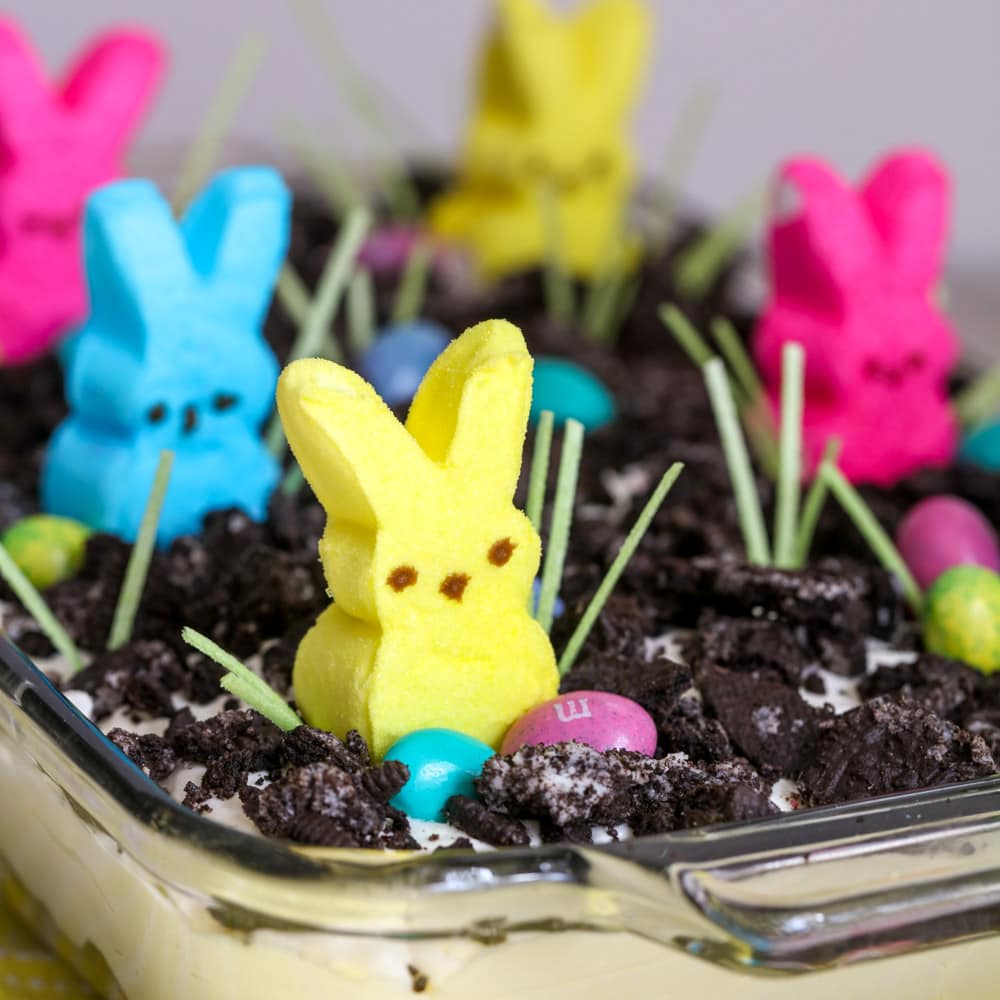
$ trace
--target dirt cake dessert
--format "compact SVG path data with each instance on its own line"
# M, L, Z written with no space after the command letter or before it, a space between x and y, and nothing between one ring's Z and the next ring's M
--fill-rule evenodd
M597 831L648 833L768 815L781 805L801 808L992 774L998 738L997 693L994 680L961 663L915 650L882 667L878 648L911 648L916 637L896 588L838 507L828 503L818 525L813 567L794 571L747 565L718 435L700 381L664 333L638 366L563 334L555 338L536 285L532 340L599 371L615 400L617 419L587 436L575 505L577 517L560 590L566 610L553 627L555 647L563 646L659 469L673 456L689 466L648 532L559 690L621 694L644 708L656 725L656 748L651 760L625 751L596 752L562 746L521 751L488 760L476 787L481 797L451 799L446 813L453 827L480 842L515 845L534 837L588 839ZM328 600L317 550L324 512L305 487L294 494L276 493L261 523L234 509L209 515L202 533L183 537L155 553L131 641L115 651L104 650L131 546L100 532L89 539L79 573L45 592L50 607L92 662L63 685L90 697L90 713L132 759L194 809L233 812L267 834L320 845L415 847L407 817L390 804L408 778L404 764L373 758L360 735L343 740L308 726L285 733L219 690L220 669L181 640L180 628L190 626L255 664L274 691L289 695L296 647ZM17 386L31 391L31 420L14 422L25 437L10 460L4 499L5 527L37 509L36 468L51 427L63 417L57 367L45 361L17 372L2 397L13 413L22 410ZM923 472L888 490L864 490L890 531L922 496L941 493L963 494L995 518L995 476L973 465ZM6 633L28 653L44 660L55 652L30 618L11 608L5 618ZM430 828L428 846L448 846L459 835ZM277 311L268 325L279 352L285 336ZM308 216L295 231L321 228ZM607 795L579 794L597 783ZM768 481L758 484L769 505Z
M995 376L964 384L955 332L937 302L950 200L948 172L926 151L896 150L854 186L817 158L793 157L776 170L765 249L770 296L749 313L736 293L745 267L731 229L686 222L636 192L626 126L648 49L647 11L631 0L601 0L563 18L528 0L504 0L483 57L466 143L454 171L400 173L375 197L321 207L266 166L233 168L191 184L174 206L148 181L123 179L76 196L66 232L80 240L87 301L58 329L0 329L4 358L24 360L65 334L56 354L0 369L0 596L3 618L0 792L24 806L5 831L5 891L20 909L64 933L105 995L310 995L358 982L368 996L604 995L594 932L625 950L629 982L653 994L666 978L643 942L666 944L713 961L679 991L723 989L724 967L808 970L993 930L989 872L997 869L991 791L1000 760L1000 601ZM53 97L61 114L106 111L96 68ZM158 61L135 38L120 59L146 95ZM817 997L875 983L849 970L818 980ZM572 955L573 982L553 982L545 941ZM940 785L973 817L959 832L930 790ZM115 151L145 96L103 129ZM936 988L919 959L884 976ZM945 963L940 994L973 974ZM24 43L9 39L0 57L25 68ZM917 825L935 844L892 848ZM512 968L498 978L487 947L501 946ZM117 174L110 157L86 188Z

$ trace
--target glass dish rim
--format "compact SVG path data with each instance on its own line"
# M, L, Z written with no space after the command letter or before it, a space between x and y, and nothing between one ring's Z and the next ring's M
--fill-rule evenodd
M726 864L742 858L798 849L804 853L842 840L902 834L915 827L956 826L987 814L1000 815L1000 776L789 812L758 819L644 836L599 845L563 843L473 851L386 851L362 848L307 848L232 828L185 808L137 766L58 690L42 670L7 637L0 633L0 693L19 707L57 750L97 783L131 819L165 836L182 839L187 844L256 875L300 878L321 875L350 875L354 881L389 868L424 874L418 881L432 890L450 867L465 868L472 858L479 868L497 861L508 875L523 864L522 876L540 875L537 862L556 857L587 856L592 852L610 853L663 873L675 866Z

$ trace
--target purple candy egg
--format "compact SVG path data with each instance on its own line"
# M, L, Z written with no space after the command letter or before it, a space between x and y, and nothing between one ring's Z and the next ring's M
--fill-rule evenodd
M656 726L652 718L640 705L628 698L606 692L585 690L567 693L535 707L515 722L506 735L500 751L505 754L513 753L523 745L552 744L574 740L601 751L614 748L630 750L651 756L655 750L657 742Z
M375 228L366 238L358 254L358 264L380 277L390 277L400 274L405 268L410 256L425 234L417 227L398 224L387 224Z
M944 572L957 565L976 565L1000 572L1000 549L995 531L978 508L956 496L939 495L926 498L914 506L901 521L896 534L897 547L919 585L924 589Z

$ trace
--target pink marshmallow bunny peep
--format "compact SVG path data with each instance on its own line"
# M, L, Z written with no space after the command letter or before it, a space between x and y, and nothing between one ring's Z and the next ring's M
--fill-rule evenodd
M61 81L50 83L26 39L9 20L0 19L0 364L18 363L41 354L87 314L80 227L85 199L94 188L122 175L127 142L152 98L164 61L160 44L150 36L133 30L110 31L95 40L76 60Z
M753 348L773 405L779 400L781 348L785 342L801 342L806 352L804 443L808 468L815 468L827 440L835 434L842 440L840 467L851 481L888 485L924 466L949 464L958 443L957 422L947 396L947 377L958 355L958 342L953 328L934 303L949 215L949 178L943 167L927 153L900 150L881 161L855 191L823 162L806 157L786 161L779 173L775 216L770 227L768 249L772 285L771 298L754 331Z

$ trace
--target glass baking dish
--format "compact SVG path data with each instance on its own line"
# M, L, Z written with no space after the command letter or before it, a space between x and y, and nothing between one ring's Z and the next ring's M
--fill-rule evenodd
M606 998L611 990L643 990L654 997L825 998L892 996L939 998L993 996L1000 977L1000 943L992 935L1000 926L1000 778L760 820L595 847L556 845L485 853L395 854L295 847L226 828L179 806L105 739L12 644L0 637L0 879L6 898L76 964L103 996L145 1000L411 996L416 991L447 998Z

